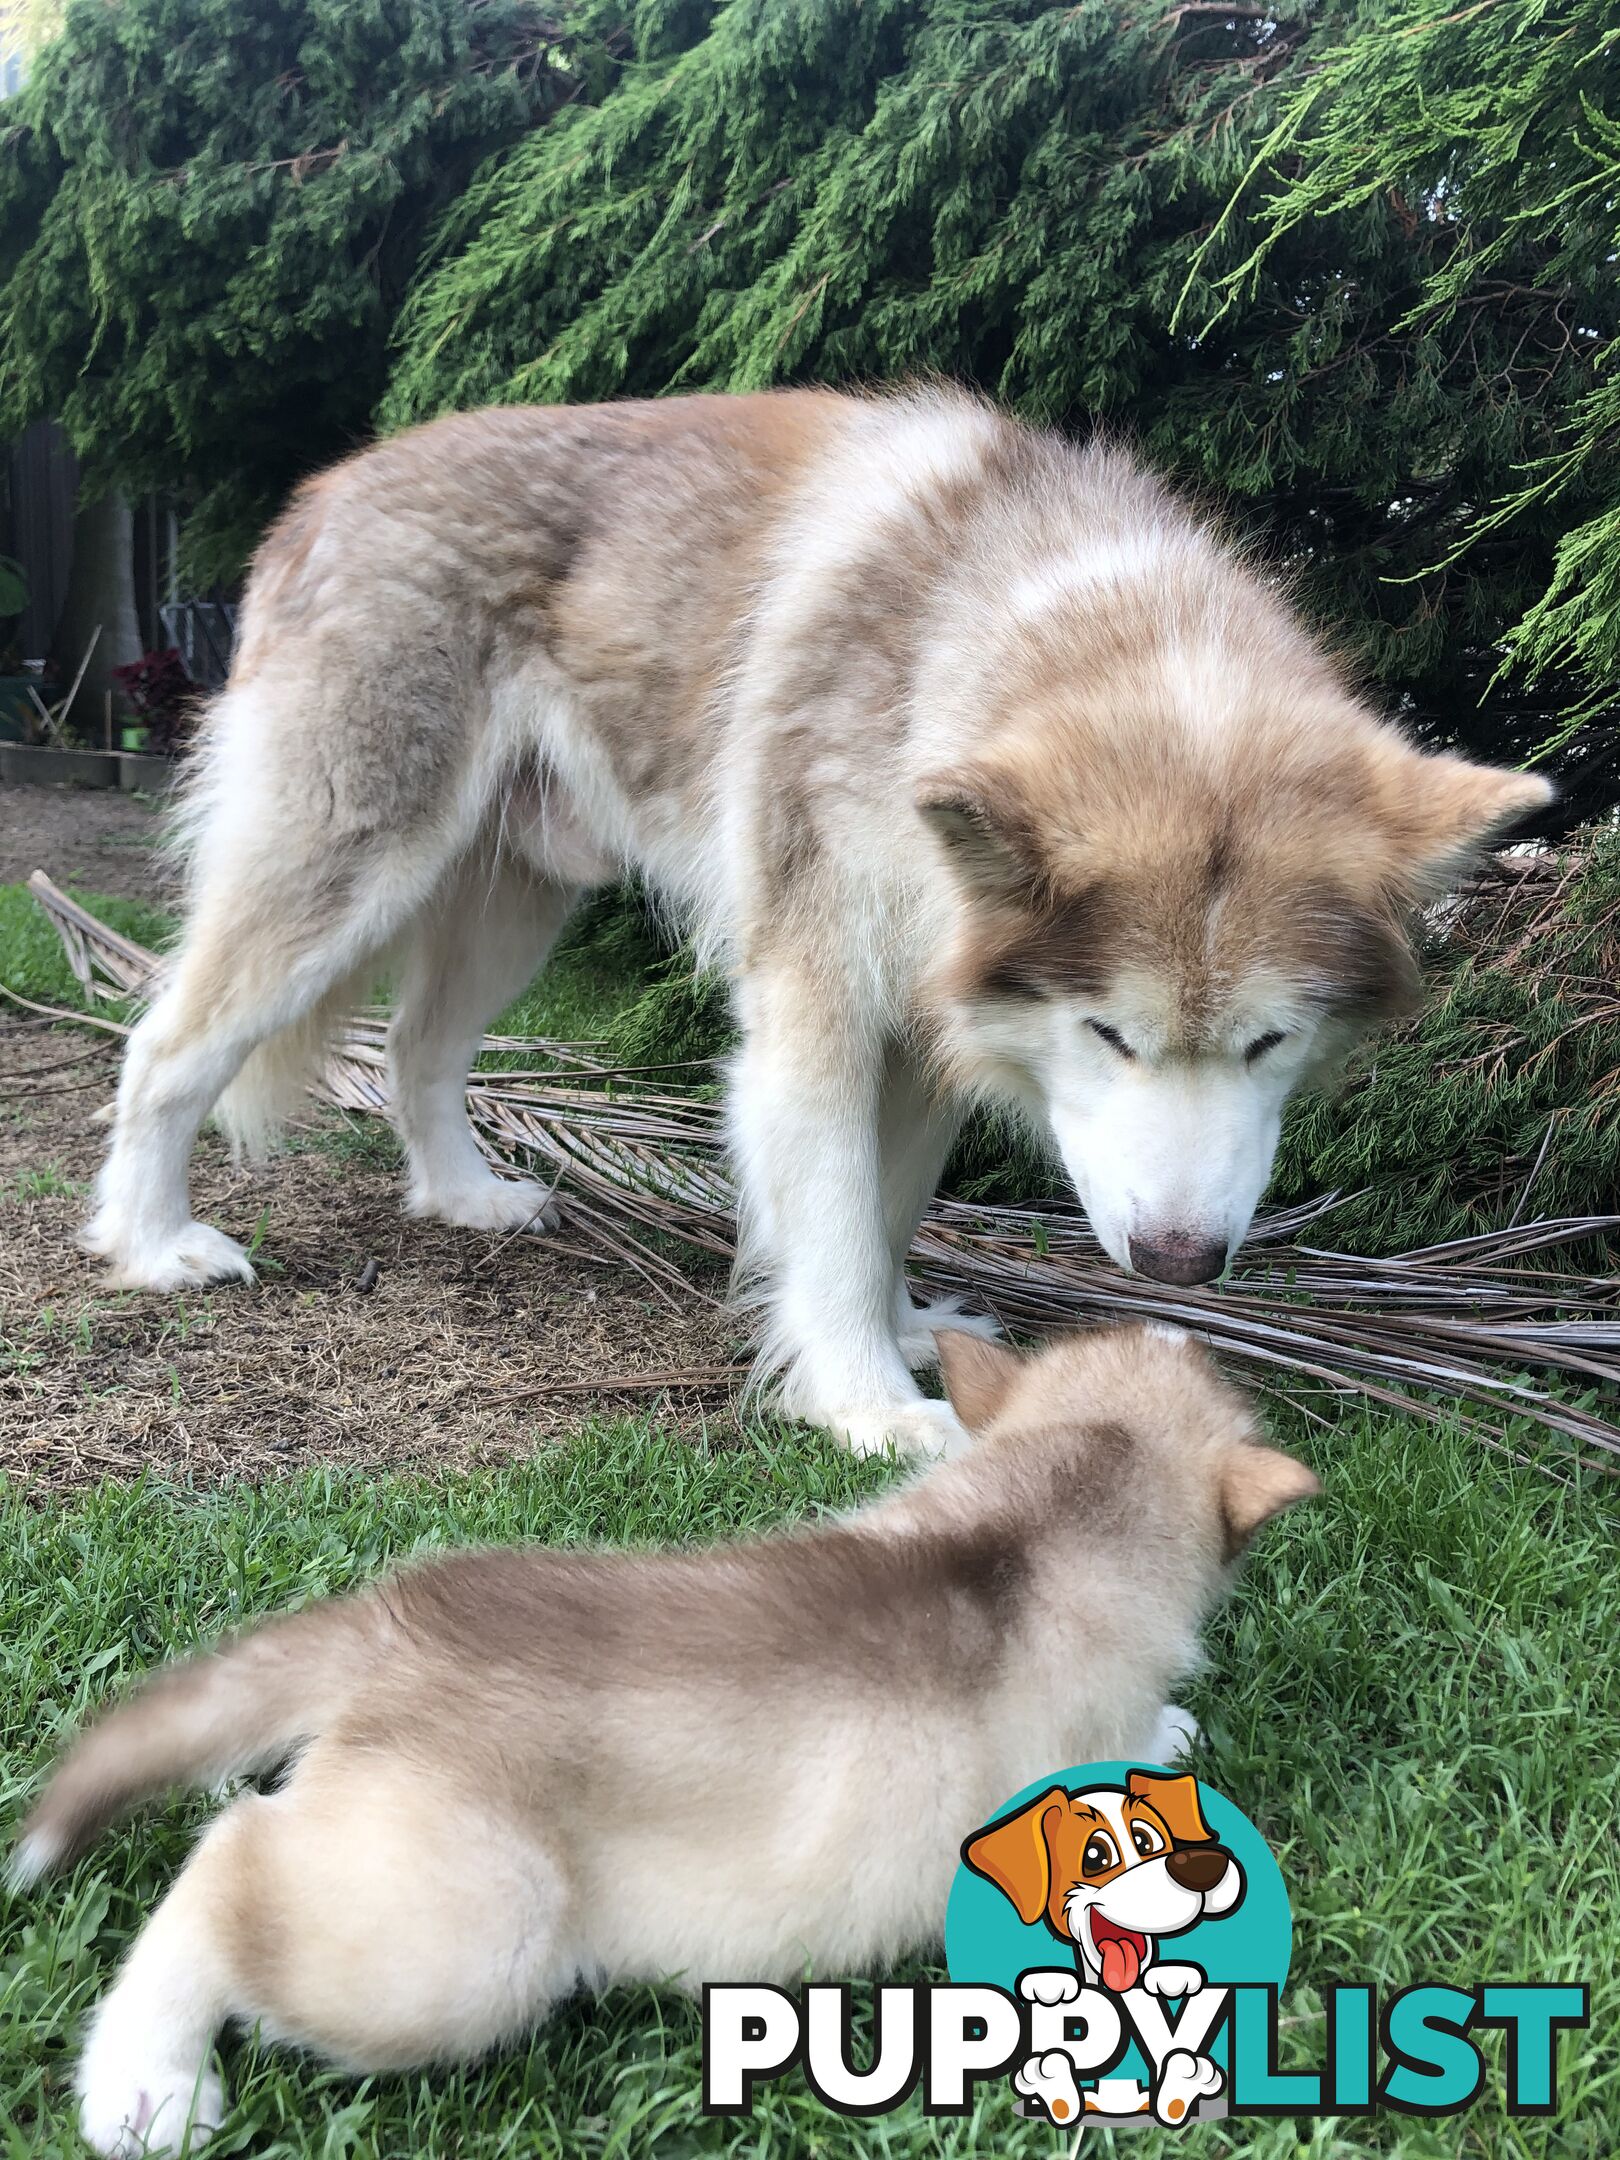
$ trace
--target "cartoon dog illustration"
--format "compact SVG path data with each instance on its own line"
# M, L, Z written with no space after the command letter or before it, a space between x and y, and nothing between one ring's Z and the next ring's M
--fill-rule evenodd
M1203 1988L1207 1976L1196 1964L1158 1960L1158 1941L1235 1910L1246 1886L1238 1860L1218 1843L1202 1812L1195 1778L1132 1769L1122 1787L1098 1787L1072 1793L1058 1787L970 1836L961 1850L964 1863L1006 1895L1026 1926L1041 1922L1075 1956L1076 1976L1047 1972L1026 1975L1020 1989L1043 2003L1078 1998L1082 1983L1122 1995L1137 1987L1162 1998L1182 1998ZM1169 2126L1185 2120L1200 2099L1218 2093L1224 2081L1216 2064L1181 2048L1167 2058L1151 2091L1135 2094L1133 2106L1115 2107L1114 2097L1081 2096L1065 2057L1049 2053L1024 2065L1013 2081L1020 2094L1040 2101L1054 2122L1069 2122L1080 2113L1150 2113Z

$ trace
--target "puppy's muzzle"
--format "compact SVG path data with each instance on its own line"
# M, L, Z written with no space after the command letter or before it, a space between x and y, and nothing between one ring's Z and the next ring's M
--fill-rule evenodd
M1219 1847L1174 1848L1165 1860L1166 1871L1178 1887L1200 1895L1206 1895L1218 1885L1225 1875L1229 1864L1229 1855Z

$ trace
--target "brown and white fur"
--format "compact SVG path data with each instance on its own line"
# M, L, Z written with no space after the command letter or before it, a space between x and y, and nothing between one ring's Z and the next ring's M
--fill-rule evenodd
M945 1378L975 1446L848 1518L727 1547L641 1556L528 1549L473 1550L407 1570L370 1591L271 1622L212 1655L170 1668L79 1739L25 1827L14 1871L25 1880L61 1863L141 1796L292 1760L280 1789L237 1797L206 1833L93 2018L79 2076L85 2136L104 2153L139 2135L175 2143L196 2092L199 2121L217 2124L225 2103L209 2051L228 2018L366 2071L469 2057L532 2025L576 1985L676 1977L683 1983L842 1977L937 1938L961 1839L1022 1784L1078 1759L1163 1756L1180 1743L1165 1700L1239 1554L1261 1522L1317 1487L1308 1469L1262 1442L1246 1401L1186 1337L1141 1326L1063 1340L1030 1359L970 1335L941 1336Z
M1028 430L959 392L926 388L883 397L813 391L458 415L370 448L305 486L263 544L248 585L233 676L211 713L188 805L193 898L169 986L132 1039L88 1242L124 1284L163 1290L253 1272L239 1245L190 1217L186 1171L196 1128L220 1095L227 1128L252 1142L293 1097L324 1032L391 954L401 981L389 1063L414 1212L492 1231L540 1225L544 1193L493 1171L467 1129L462 1084L482 1028L536 972L580 892L631 872L731 978L741 1035L729 1097L748 1275L766 1309L762 1361L783 1376L783 1405L868 1446L960 1437L911 1379L941 1316L913 1309L902 1263L969 1100L1021 1107L1057 1147L1100 1240L1121 1266L1176 1283L1216 1276L1244 1234L1269 1172L1284 1097L1414 992L1406 919L1480 840L1546 798L1542 781L1419 754L1358 702L1271 583L1123 454Z

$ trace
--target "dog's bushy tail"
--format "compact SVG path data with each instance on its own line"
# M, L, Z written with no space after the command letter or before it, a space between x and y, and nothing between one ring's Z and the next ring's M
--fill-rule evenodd
M297 1020L264 1041L251 1052L214 1107L213 1116L237 1155L258 1162L271 1152L288 1121L298 1113L345 1021L369 1000L386 968L384 962L371 962L338 982Z
M23 1827L8 1870L14 1886L25 1886L72 1860L114 1819L142 1800L176 1786L198 1786L274 1764L320 1733L349 1693L365 1660L361 1608L321 1606L271 1622L213 1652L172 1665L155 1674L132 1698L99 1716L73 1743Z

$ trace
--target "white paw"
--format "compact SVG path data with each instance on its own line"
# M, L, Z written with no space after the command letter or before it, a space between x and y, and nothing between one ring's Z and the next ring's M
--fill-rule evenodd
M1170 1704L1161 1713L1148 1752L1152 1760L1167 1767L1184 1758L1203 1740L1202 1731L1195 1717L1181 1706Z
M1213 2061L1184 2049L1174 2049L1166 2056L1153 2096L1153 2113L1162 2124L1173 2127L1183 2122L1199 2100L1219 2094L1224 2084L1223 2074Z
M914 1305L908 1295L903 1293L898 1319L898 1342L901 1354L909 1369L916 1370L936 1367L939 1361L936 1337L941 1330L974 1334L990 1340L1001 1340L1001 1331L988 1315L961 1312L961 1299L946 1298L921 1307Z
M1061 2050L1051 2050L1039 2057L1028 2060L1014 2074L1012 2083L1019 2094L1042 2101L1051 2120L1060 2125L1076 2121L1083 2111L1070 2057Z
M1160 1963L1141 1973L1139 1984L1147 1993L1163 1999L1179 1999L1199 1992L1205 1986L1205 1976L1201 1969L1190 1964Z
M256 1274L244 1248L204 1222L190 1221L168 1237L153 1239L125 1233L99 1215L81 1232L81 1248L110 1262L109 1281L112 1287L167 1293L233 1280L254 1283Z
M1077 1972L1053 1968L1026 1972L1019 1978L1018 1991L1024 1999L1050 2007L1078 2000L1082 1991Z
M93 2040L79 2075L81 2134L95 2152L121 2160L147 2154L197 2152L225 2118L226 2104L222 2081L210 2063L198 2074L196 2067L158 2061L124 2062Z
M920 1399L913 1403L882 1410L837 1414L825 1420L856 1455L877 1455L889 1450L940 1457L953 1455L970 1446L970 1437L947 1403Z
M412 1187L405 1206L412 1217L436 1219L458 1227L491 1232L529 1232L537 1234L555 1226L558 1219L548 1188L531 1179L503 1179L492 1175L462 1186L436 1190Z

